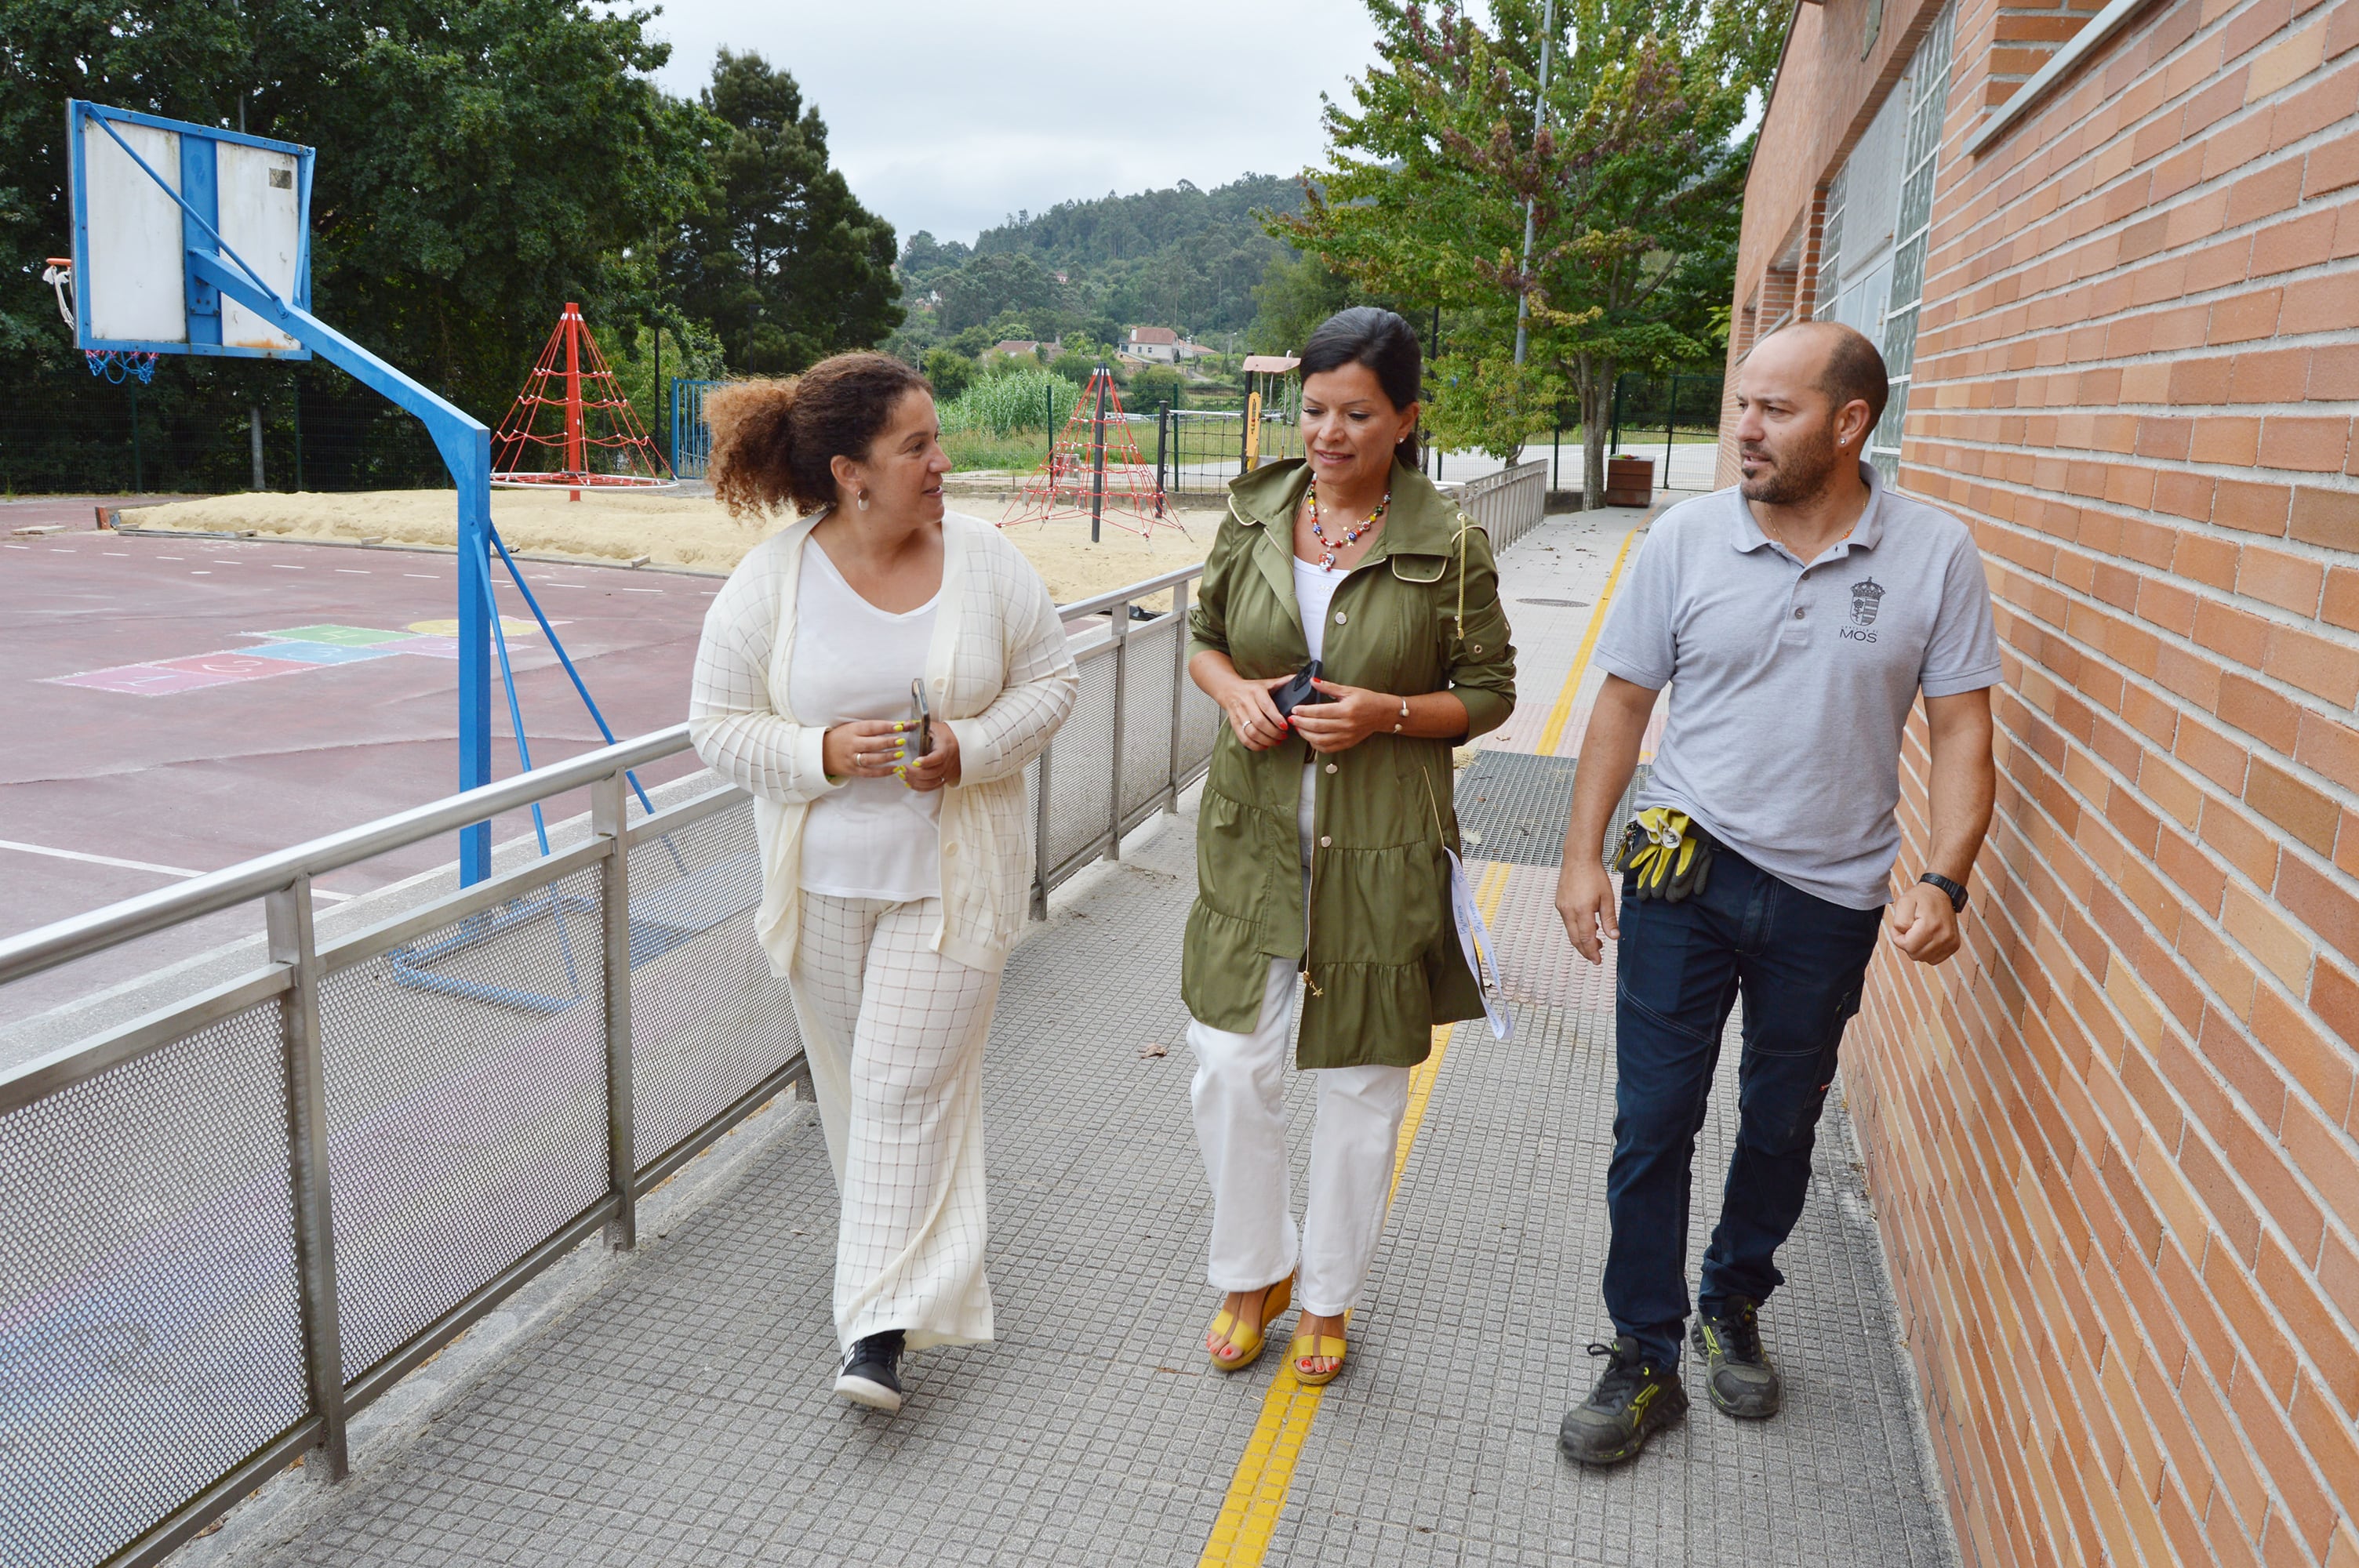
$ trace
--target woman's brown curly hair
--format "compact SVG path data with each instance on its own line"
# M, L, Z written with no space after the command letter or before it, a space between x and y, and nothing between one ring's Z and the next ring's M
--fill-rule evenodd
M712 393L703 406L712 435L707 470L715 493L734 516L766 514L789 502L805 516L832 504L840 498L831 462L836 455L863 459L884 430L898 400L911 391L931 392L925 376L901 361L870 351L830 356L795 377L739 383Z

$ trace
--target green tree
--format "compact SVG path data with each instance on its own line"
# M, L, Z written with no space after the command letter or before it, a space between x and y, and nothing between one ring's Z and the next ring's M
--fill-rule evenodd
M1607 406L1619 372L1702 359L1709 352L1698 304L1734 248L1751 137L1738 135L1750 94L1766 85L1783 27L1777 0L1564 0L1545 105L1538 105L1542 0L1495 0L1495 34L1454 6L1369 0L1380 32L1380 64L1353 84L1353 105L1329 108L1332 168L1305 176L1308 204L1299 218L1275 220L1274 229L1370 290L1438 303L1451 311L1460 393L1437 397L1443 418L1486 449L1509 449L1535 427L1557 375L1582 406L1587 505L1602 504ZM1519 300L1529 302L1530 362L1511 363ZM1528 267L1520 259L1527 209L1536 236Z
M603 333L646 315L655 275L648 241L673 229L699 199L705 177L697 109L663 95L647 78L668 59L669 47L647 34L647 12L614 12L544 0L153 0L131 9L91 0L0 0L0 231L20 286L0 291L0 360L40 417L67 425L88 409L120 407L123 393L90 383L37 277L41 259L69 247L63 103L70 96L305 143L319 149L312 203L314 307L363 343L488 421L505 410L566 300L576 300ZM326 367L172 358L142 399L151 480L212 489L244 482L247 407L291 425L291 389L301 386L306 427L416 431L375 395ZM434 472L431 449L403 438L426 467L387 473L310 441L308 482L414 482Z
M654 433L659 446L669 452L671 384L674 379L717 380L725 375L725 360L720 338L705 322L666 322L660 329L645 324L603 343L611 369L642 424Z
M1087 384L1100 364L1107 363L1108 356L1087 344L1070 345L1057 356L1049 367L1053 373L1079 384Z
M1141 412L1150 410L1161 403L1176 408L1183 405L1184 382L1176 369L1154 364L1136 371L1123 392L1125 407Z
M689 223L679 260L679 286L688 309L717 328L733 366L775 374L796 371L832 352L876 345L904 319L893 265L897 249L892 226L862 207L828 159L826 126L790 73L772 67L757 54L722 49L701 103L711 120L709 150L715 178L712 198Z
M978 367L973 359L945 348L935 348L926 352L920 368L933 386L938 399L946 401L956 397L977 378Z
M1257 310L1245 337L1248 347L1256 353L1297 354L1315 327L1352 302L1349 280L1317 255L1281 255L1271 258L1260 283L1252 289Z
M955 334L971 326L994 322L1014 311L1034 316L1055 308L1059 287L1052 275L1030 255L995 253L971 257L948 276L936 275L942 297L941 320L945 330Z

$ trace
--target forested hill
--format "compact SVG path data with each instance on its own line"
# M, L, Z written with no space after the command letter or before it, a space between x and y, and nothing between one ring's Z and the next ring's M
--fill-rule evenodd
M1256 312L1253 293L1272 260L1292 253L1265 233L1256 213L1297 211L1303 198L1291 177L1251 175L1208 191L1184 180L1171 189L1063 202L1041 214L1021 213L980 234L974 246L937 241L923 230L911 236L900 262L907 305L941 296L931 324L942 337L1013 314L1026 318L1037 336L1051 336L1060 322L1170 325L1200 335L1245 330ZM910 326L923 330L914 310Z

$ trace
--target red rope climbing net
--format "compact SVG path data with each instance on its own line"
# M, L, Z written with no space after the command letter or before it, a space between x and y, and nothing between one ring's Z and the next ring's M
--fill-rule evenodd
M1146 538L1157 526L1180 527L1168 512L1153 468L1144 462L1123 410L1113 373L1100 366L1078 399L1065 427L1052 442L1049 456L1026 481L1019 503L1003 519L1002 527L1019 522L1045 522L1060 516L1093 516Z
M527 382L493 438L495 485L567 487L578 501L581 488L666 488L678 482L585 326L578 305L569 301Z

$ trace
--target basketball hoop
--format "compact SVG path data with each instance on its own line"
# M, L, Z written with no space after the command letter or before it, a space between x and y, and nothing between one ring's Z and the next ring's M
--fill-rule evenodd
M107 349L83 351L90 373L117 385L135 376L142 385L151 383L160 355L154 351ZM73 262L68 257L47 257L41 281L54 288L61 319L70 328L78 325L70 291L73 286Z
M153 351L106 350L84 351L88 367L94 377L103 377L111 384L118 384L134 376L143 384L150 384L160 355Z

